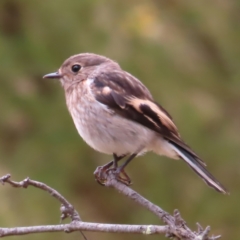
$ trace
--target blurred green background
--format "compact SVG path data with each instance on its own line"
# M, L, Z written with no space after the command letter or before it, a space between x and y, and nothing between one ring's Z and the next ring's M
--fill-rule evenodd
M119 62L122 67L143 81L150 90L157 101L171 113L184 139L208 163L208 168L231 192L231 196L224 196L207 187L200 178L183 163L154 155L150 153L133 161L127 169L134 183L132 187L150 200L171 213L177 207L191 228L195 228L195 223L200 222L203 226L210 225L214 234L222 234L224 239L238 239L240 232L240 95L240 8L239 1L230 0L200 1L185 0L151 1L91 0L51 1L29 0L0 0L0 175L11 173L14 180L21 180L27 176L46 183L60 191L76 207L84 221L111 223L138 224L162 224L157 218L114 190L102 187L95 182L93 172L96 167L109 161L111 157L94 151L80 139L66 108L63 91L58 81L42 80L43 75L57 70L65 59L74 54L84 52L93 52L107 56ZM59 204L44 192L31 188L24 190L1 186L0 211L0 226L8 227L59 223ZM89 239L166 239L162 236L150 236L92 233L85 233ZM66 234L62 233L27 235L23 239L81 239L79 233Z

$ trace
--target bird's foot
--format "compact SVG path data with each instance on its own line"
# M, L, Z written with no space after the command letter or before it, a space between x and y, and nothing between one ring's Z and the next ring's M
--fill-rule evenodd
M105 166L98 166L94 172L95 179L100 185L104 186L106 182L107 176L106 177L106 173L108 169L109 168L105 168Z
M124 184L128 186L132 184L131 180L130 178L124 170L125 169L123 169L120 167L116 168L118 169L113 169L113 172L116 177L117 180ZM106 171L112 170L110 169Z
M117 180L124 184L128 186L131 185L131 180L129 176L125 173L124 169L121 169L121 167L116 168L106 168L106 166L99 166L94 172L95 180L101 185L105 186L107 178L107 174L111 171L115 176Z

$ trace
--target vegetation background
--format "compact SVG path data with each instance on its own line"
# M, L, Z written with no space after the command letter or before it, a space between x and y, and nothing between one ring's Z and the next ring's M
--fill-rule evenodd
M237 239L240 235L240 120L240 8L239 1L229 0L202 1L152 0L113 1L101 0L42 1L38 0L0 0L0 176L10 172L15 180L21 180L27 176L46 183L60 191L76 207L84 221L132 224L161 224L157 218L115 191L102 187L96 183L92 174L96 167L109 161L111 157L94 151L81 140L66 109L63 91L57 81L43 80L42 75L57 70L65 59L74 54L84 52L92 52L105 55L119 62L123 68L139 78L151 91L156 100L164 106L172 115L183 137L208 164L209 169L231 192L231 196L224 196L207 187L183 162L166 159L150 153L133 161L127 170L134 182L133 188L153 202L172 213L175 208L179 209L184 218L193 229L198 220L203 226L210 225L214 234L222 234L224 239ZM0 211L0 227L6 227L47 224L57 224L59 220L59 205L48 195L36 189L21 190L1 186ZM62 233L27 235L23 239L81 239L79 233L66 234ZM89 239L122 239L123 235L96 233L85 233ZM124 235L126 239L166 239L162 236Z

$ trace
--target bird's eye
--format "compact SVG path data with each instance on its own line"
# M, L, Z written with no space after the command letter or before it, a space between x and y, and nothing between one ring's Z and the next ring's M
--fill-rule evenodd
M81 68L82 67L78 64L76 64L71 67L73 68L71 68L74 73L77 73Z

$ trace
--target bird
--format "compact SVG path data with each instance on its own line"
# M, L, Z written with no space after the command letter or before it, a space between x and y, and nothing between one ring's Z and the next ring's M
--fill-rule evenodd
M228 193L227 189L206 169L206 163L183 141L173 120L169 113L159 104L153 99L152 95L148 89L141 81L131 74L123 70L117 62L107 57L92 53L81 53L72 56L65 60L59 69L55 72L44 75L43 78L48 79L58 79L64 89L66 102L67 107L79 134L88 145L97 151L107 154L113 155L113 160L103 166L98 167L94 174L96 179L104 185L104 174L113 169L117 179L127 185L131 184L131 180L125 171L125 168L134 158L151 151L159 155L178 160L183 160L192 169L211 187L224 194ZM122 165L118 166L118 162L125 157L127 159Z

